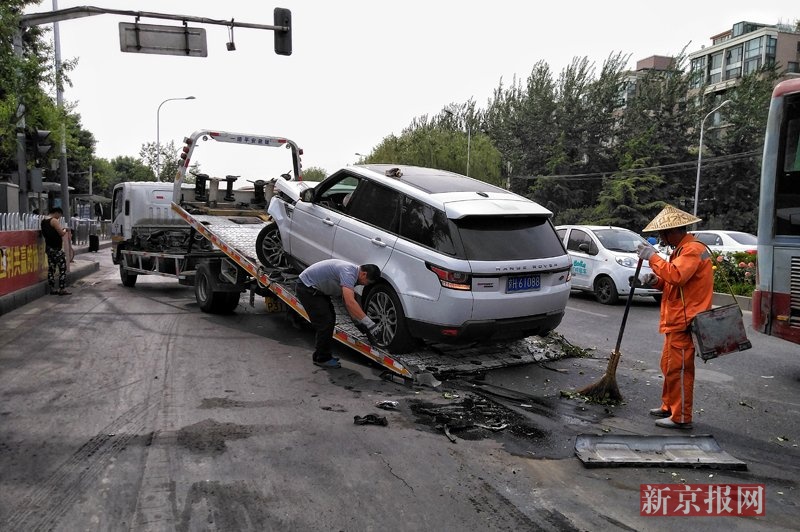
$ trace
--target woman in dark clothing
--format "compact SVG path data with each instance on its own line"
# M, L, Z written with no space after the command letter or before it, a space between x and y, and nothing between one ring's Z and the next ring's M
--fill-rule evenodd
M65 253L63 249L63 237L68 231L62 228L59 221L63 214L62 208L56 207L49 210L49 216L42 219L41 224L42 233L45 240L46 253L48 258L48 281L49 291L51 295L70 295L71 293L65 290L67 267ZM55 270L59 270L59 288L56 292L55 285Z

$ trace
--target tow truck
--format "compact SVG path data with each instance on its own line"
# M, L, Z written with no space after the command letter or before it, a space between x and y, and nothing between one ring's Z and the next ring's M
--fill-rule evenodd
M196 299L201 309L211 313L231 311L242 292L250 290L250 304L254 305L255 295L266 297L268 307L278 305L308 320L308 316L295 294L296 274L289 268L268 268L259 262L256 251L257 237L270 221L264 205L273 192L275 179L301 179L301 149L289 138L199 129L185 139L173 188L171 208L193 231L210 242L215 252L198 256L193 274ZM509 342L470 346L435 344L410 353L393 354L370 344L357 329L340 299L335 302L337 318L334 339L386 369L386 378L398 377L408 384L438 386L441 378L449 375L474 373L496 368L541 361L560 355L561 349L557 342L535 337ZM233 175L224 178L207 177L195 182L194 190L185 188L184 182L195 149L201 141L238 144L262 148L283 148L291 151L292 171L279 178L258 181L251 197L232 189ZM221 197L220 183L224 180L228 186L225 196Z

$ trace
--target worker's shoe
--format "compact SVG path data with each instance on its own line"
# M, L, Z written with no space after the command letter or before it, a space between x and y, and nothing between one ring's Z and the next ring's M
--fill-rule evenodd
M662 428L681 429L691 429L693 425L691 422L683 423L677 423L668 418L660 419L655 421L655 425Z
M665 418L670 417L671 413L667 410L663 410L659 407L660 408L656 408L649 410L649 415L660 418Z
M321 361L313 361L313 364L319 367L333 369L341 368L341 364L337 358L332 358L325 361L319 362Z

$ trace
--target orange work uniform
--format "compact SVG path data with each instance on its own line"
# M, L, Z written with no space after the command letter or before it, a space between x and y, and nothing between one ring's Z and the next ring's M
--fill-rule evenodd
M692 421L695 348L689 330L689 324L696 315L711 308L713 292L713 271L711 257L706 247L690 234L686 234L667 261L655 254L650 258L649 265L658 278L656 287L662 290L659 331L666 334L661 359L661 368L664 378L661 409L670 412L672 421L676 423L688 423Z

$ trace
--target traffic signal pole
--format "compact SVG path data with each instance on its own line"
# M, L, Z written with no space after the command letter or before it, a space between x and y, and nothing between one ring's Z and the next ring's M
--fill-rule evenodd
M52 0L53 10L49 12L27 14L21 16L19 26L13 35L14 53L21 59L23 55L22 38L22 30L29 27L52 23L54 27L54 46L56 69L57 106L63 113L63 86L61 72L61 59L58 21L108 14L122 15L135 17L138 24L139 18L150 18L180 21L186 26L187 21L211 25L224 25L232 29L236 27L275 31L275 53L281 55L292 55L292 34L291 13L289 9L275 8L273 13L274 25L256 24L191 16L149 12L122 10L84 6L69 8L60 11L57 6L57 0ZM25 130L24 105L19 105L17 129L17 147L18 181L20 197L20 213L28 213L28 179ZM69 190L66 145L66 125L62 123L59 169L61 185L62 208L66 219L70 216Z

